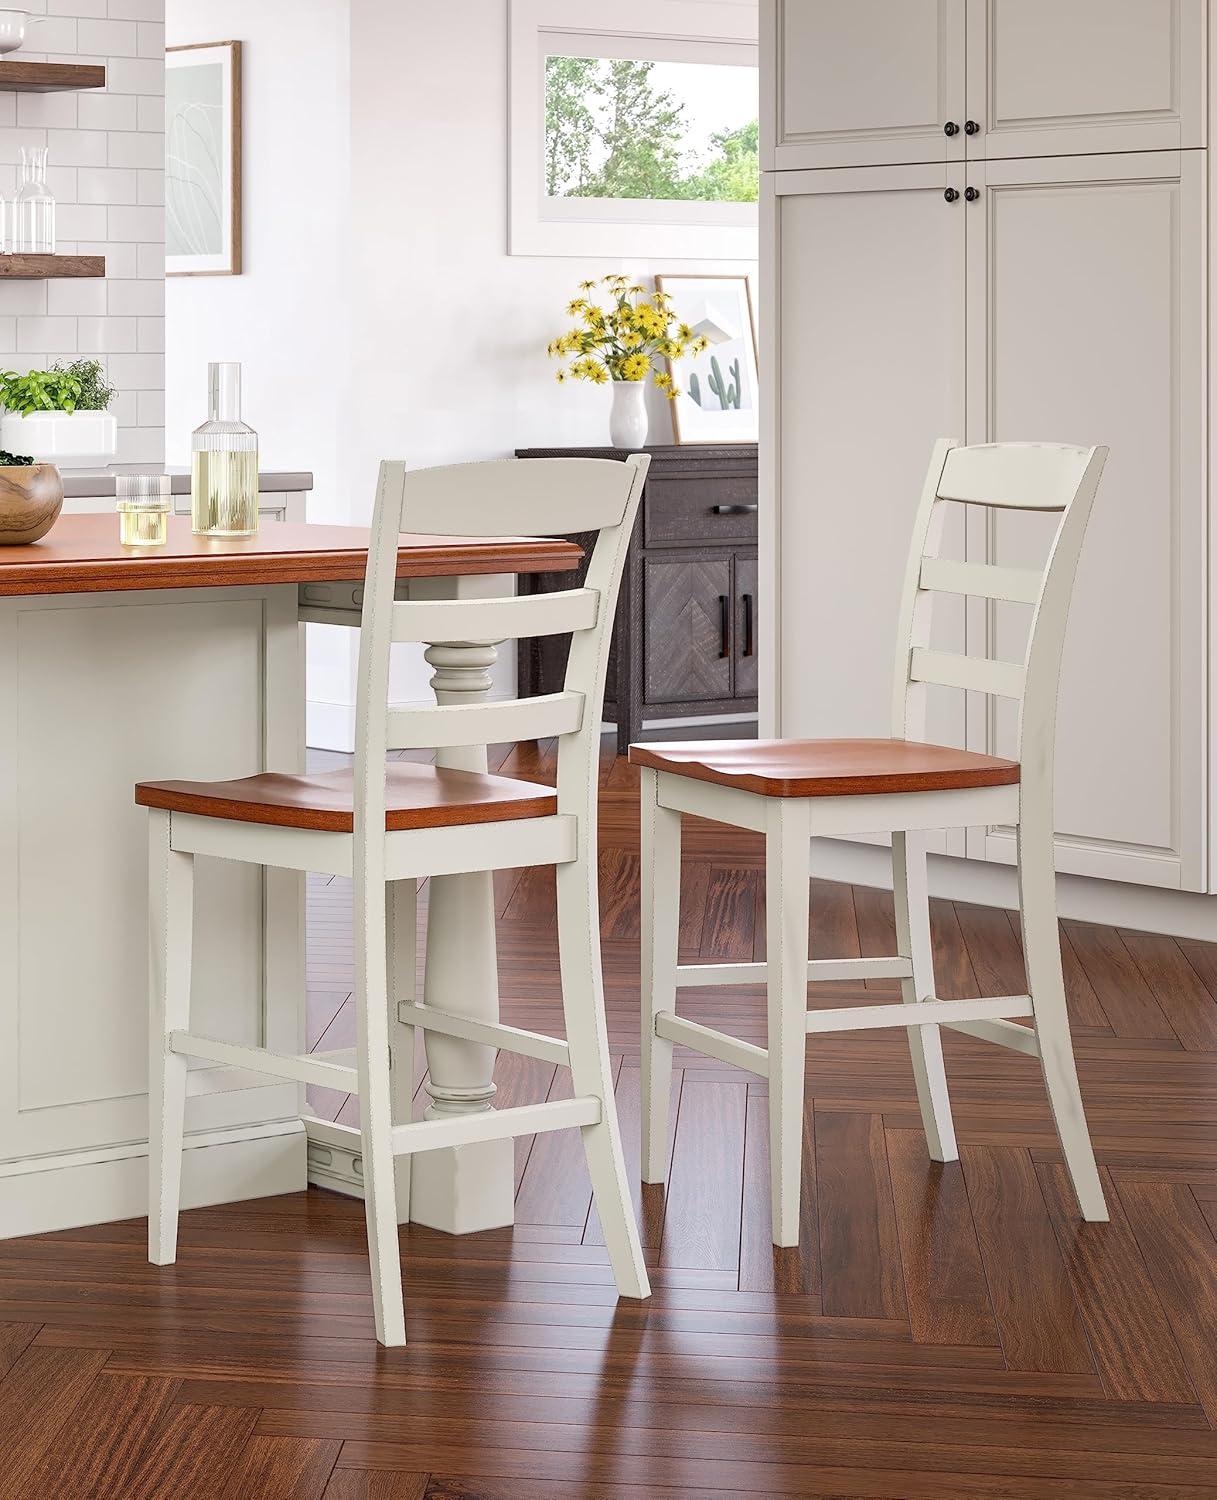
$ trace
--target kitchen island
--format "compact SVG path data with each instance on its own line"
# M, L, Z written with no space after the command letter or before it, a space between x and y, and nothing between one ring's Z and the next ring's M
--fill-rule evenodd
M194 538L187 519L171 518L169 542L162 548L122 548L114 513L65 515L41 543L0 549L0 935L0 1238L141 1215L146 1211L146 814L133 804L133 784L144 779L215 779L303 769L303 621L357 624L368 535L363 529L283 522L239 541ZM303 902L300 876L199 860L195 937L194 1025L204 1034L302 1051ZM183 1181L184 1207L301 1189L306 1183L306 1143L297 1089L283 1083L236 1093L211 1092L204 1066L192 1077ZM399 559L400 594L434 597L507 592L513 574L575 566L579 551L566 542L403 537ZM437 883L441 951L426 986L460 985L466 1013L494 1018L493 907L487 878L461 876ZM510 1221L511 1143L507 1141L506 1200L498 1182L502 1162L491 1154L432 1153L412 1196L414 1217L454 1231ZM431 1095L447 1110L487 1108L493 1093L488 1049L450 1043L442 1060L432 1059ZM487 690L487 647L439 646L443 692L477 698Z

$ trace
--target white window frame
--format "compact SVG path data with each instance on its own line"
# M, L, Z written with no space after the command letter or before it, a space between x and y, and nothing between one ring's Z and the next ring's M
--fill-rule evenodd
M619 0L611 6L589 0L510 0L508 51L509 146L508 249L514 255L731 260L755 260L758 253L758 206L754 203L698 203L635 199L549 198L544 190L545 58L550 55L619 57L756 66L758 61L756 0Z

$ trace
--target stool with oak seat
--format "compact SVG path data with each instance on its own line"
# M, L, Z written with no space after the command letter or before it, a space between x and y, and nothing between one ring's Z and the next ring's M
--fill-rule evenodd
M354 769L311 775L265 773L227 782L142 782L135 799L150 809L150 1259L161 1266L175 1261L187 1072L191 1056L221 1065L206 1072L208 1091L264 1086L267 1076L348 1091L360 1097L360 1129L325 1123L361 1154L377 1339L386 1346L405 1343L397 1224L408 1203L410 1153L578 1126L619 1293L644 1298L649 1290L622 1154L607 1043L599 944L596 823L599 732L613 614L649 459L639 454L623 463L593 459L509 460L411 472L398 462L381 465L362 609ZM194 856L198 855L353 878L356 966L354 1055L291 1055L199 1035L189 1029ZM410 1000L404 962L413 952L413 884L420 879L531 865L556 865L558 939L566 1040L492 1023ZM490 537L564 534L570 530L599 533L583 587L539 596L441 601L394 601L400 532ZM388 707L392 643L481 642L568 633L572 639L564 690L531 700ZM509 1108L411 1121L413 1028L519 1053L570 1068L572 1097ZM438 749L557 736L559 744L556 788L481 773L385 760L389 749Z
M1057 691L1066 619L1080 550L1107 449L1007 444L965 447L943 440L936 445L918 509L899 617L893 738L633 745L629 760L641 768L643 972L643 1178L662 1183L666 1174L672 1048L677 1043L768 1078L773 1241L781 1247L798 1244L806 1037L810 1033L906 1027L930 1157L946 1162L958 1158L939 1029L945 1027L1038 1057L1065 1160L1084 1219L1106 1221L1107 1213L1080 1096L1065 1001L1055 903L1053 804L1053 756ZM1015 826L1027 995L946 1002L935 997L926 876L926 838L931 829L996 824ZM681 822L685 813L760 832L765 838L767 962L682 966L677 963ZM891 834L898 953L892 957L810 961L808 956L810 839L860 834ZM938 555L947 503L1059 513L1047 565L1041 570L947 560ZM1023 662L996 661L930 649L931 604L936 592L1032 605L1033 615ZM927 689L931 683L1018 701L1017 757L1011 760L924 742ZM767 985L767 1048L756 1047L675 1013L678 987L760 983ZM902 1002L808 1010L807 982L899 978Z

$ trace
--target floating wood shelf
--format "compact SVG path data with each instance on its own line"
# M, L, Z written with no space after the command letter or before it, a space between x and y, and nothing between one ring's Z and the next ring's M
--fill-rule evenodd
M104 88L106 83L106 70L104 65L0 61L0 91L41 92Z
M106 271L105 257L93 255L16 254L2 254L0 258L0 280L11 279L31 280L85 278L104 278Z

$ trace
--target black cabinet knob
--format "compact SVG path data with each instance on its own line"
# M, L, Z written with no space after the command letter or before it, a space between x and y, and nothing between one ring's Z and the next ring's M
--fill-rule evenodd
M943 197L947 203L954 203L959 199L960 195L957 189L949 186L944 192Z
M964 195L967 202L975 202L980 196L980 190L973 186L968 186Z
M944 134L948 137L953 137L958 134L960 128L957 122L951 121L947 121L944 126Z
M980 131L980 126L977 121L970 119L966 121L964 128L965 132L968 136L976 136Z

